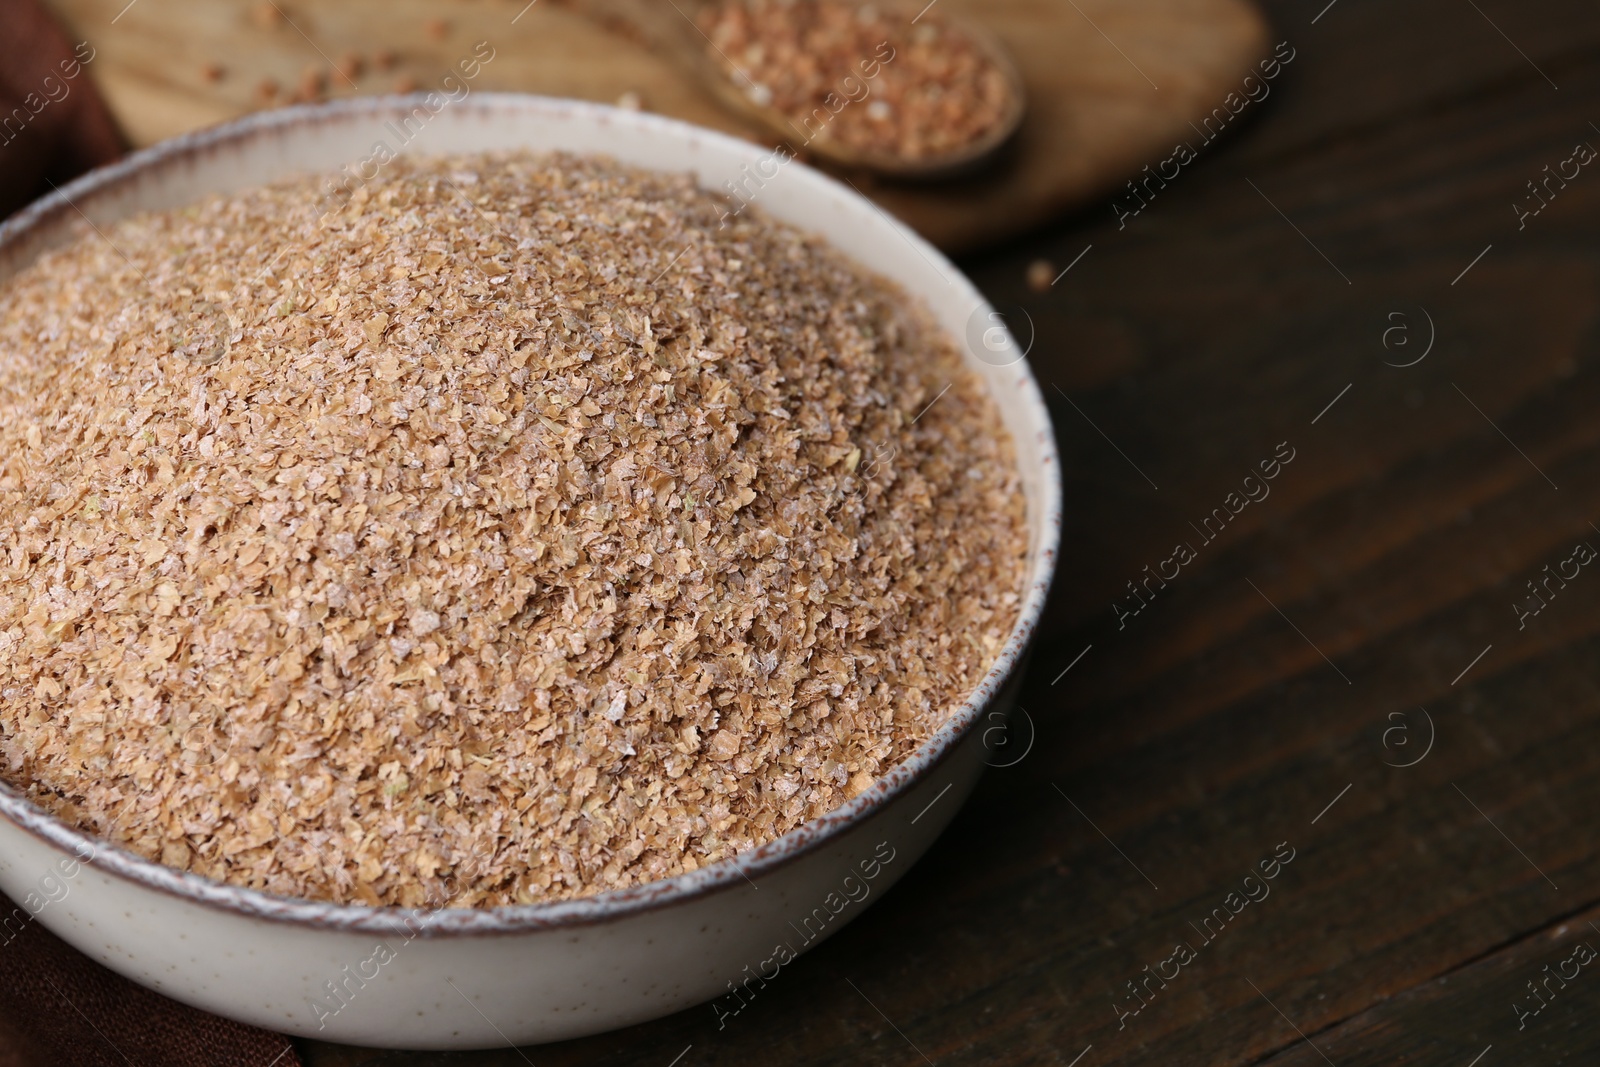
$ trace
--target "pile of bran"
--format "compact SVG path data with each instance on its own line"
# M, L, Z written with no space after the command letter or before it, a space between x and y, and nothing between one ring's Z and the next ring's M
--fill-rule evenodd
M312 178L247 191L87 233L0 287L0 750L6 778L63 819L167 865L289 896L366 904L485 906L575 897L673 875L753 848L853 797L930 735L988 669L1016 620L1026 536L1012 446L982 385L922 309L813 238L750 211L724 227L725 203L686 179L573 156L494 155L395 163L332 211Z

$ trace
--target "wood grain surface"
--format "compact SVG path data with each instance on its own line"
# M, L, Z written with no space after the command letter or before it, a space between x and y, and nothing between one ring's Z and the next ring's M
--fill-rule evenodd
M1583 141L1600 149L1600 8L1579 0L1270 0L1275 35L1298 53L1243 132L1205 151L1135 217L1121 221L1109 195L1063 222L961 264L1034 342L1029 357L1052 403L1067 479L1063 566L1008 747L941 841L887 896L839 936L805 956L724 1029L706 1006L628 1030L553 1046L463 1054L381 1052L302 1042L313 1067L844 1065L1435 1065L1582 1064L1600 1061L1600 967L1551 988L1536 1015L1528 986L1600 939L1600 573L1587 565L1523 619L1528 587L1600 533L1600 172L1548 183L1539 214L1520 220L1532 193ZM1195 556L1136 602L1127 585L1161 569L1183 542ZM1285 846L1294 856L1249 904L1245 877ZM1069 271L1044 293L1027 288L1024 268L1040 256ZM1244 480L1285 443L1294 455L1267 485ZM1231 515L1212 541L1195 529L1219 507ZM1130 999L1147 966L1172 976ZM1179 942L1195 957L1172 971Z
M323 83L330 97L432 87L479 41L488 41L496 54L471 87L476 90L516 90L613 102L626 93L637 92L646 108L761 141L770 136L724 110L677 65L551 0L460 0L340 0L316 4L282 0L51 0L58 15L100 51L89 69L136 145L143 145L267 106L258 89L268 79L282 89L275 102L290 100L305 79ZM1264 21L1248 0L942 0L948 7L990 27L1016 55L1027 86L1029 111L1016 138L1001 157L977 176L930 184L897 184L851 174L856 185L946 250L969 250L1027 230L1120 184L1146 164L1155 165L1234 90L1270 50ZM368 59L363 72L347 79L334 68L350 51ZM395 68L381 72L369 59L383 49L396 54ZM221 78L207 80L207 67L220 68Z

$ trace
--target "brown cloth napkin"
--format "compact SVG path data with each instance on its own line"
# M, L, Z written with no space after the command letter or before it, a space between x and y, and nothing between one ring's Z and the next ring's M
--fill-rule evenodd
M211 1016L140 987L95 963L53 935L13 902L0 894L0 1067L302 1067L298 1054L285 1037ZM93 43L70 38L36 0L0 0L0 219L89 169L117 159L126 143L91 81L95 52Z
M125 151L125 141L90 78L95 52L92 42L70 39L36 0L0 0L0 219L88 169L114 160Z

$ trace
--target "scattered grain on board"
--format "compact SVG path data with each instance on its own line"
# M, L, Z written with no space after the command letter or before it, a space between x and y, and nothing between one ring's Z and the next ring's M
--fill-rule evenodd
M365 68L365 61L359 52L348 50L342 54L336 66L337 73L348 83L353 83L362 76Z
M327 79L325 70L318 65L313 64L303 67L294 98L296 102L315 102L322 99L326 91Z
M1031 261L1026 269L1026 281L1029 288L1036 293L1046 292L1050 289L1056 276L1054 264L1048 259L1041 258Z
M857 4L846 0L725 0L702 9L698 22L707 39L707 58L758 106L772 108L786 117L806 142L829 140L857 151L918 161L955 153L991 133L1010 113L1013 88L1006 74L970 36L948 23L936 9L927 11L913 24L914 6Z
M749 211L725 224L726 203L686 179L572 156L477 156L392 165L329 211L324 184L304 179L86 231L0 287L0 747L6 777L64 819L168 865L286 895L372 904L484 906L579 896L678 874L749 850L838 806L909 754L963 701L993 662L1016 619L1025 546L1023 506L1010 442L989 396L924 309L812 238Z
M252 7L250 15L251 19L258 27L266 29L276 28L284 23L285 17L284 13L277 3L267 0L263 0Z

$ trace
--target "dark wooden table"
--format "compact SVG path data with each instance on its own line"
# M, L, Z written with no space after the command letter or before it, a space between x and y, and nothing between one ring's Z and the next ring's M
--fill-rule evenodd
M1026 309L1038 333L1030 358L1051 399L1068 476L1064 562L1023 701L1037 736L1019 764L992 771L937 846L881 903L797 964L723 1031L707 1006L617 1033L537 1049L453 1055L369 1052L305 1043L311 1065L790 1064L1436 1064L1457 1067L1596 1062L1600 1048L1600 967L1581 966L1582 942L1599 948L1600 569L1567 562L1581 541L1600 547L1600 166L1549 184L1540 214L1527 184L1559 172L1581 141L1600 148L1600 11L1590 0L1279 0L1270 13L1298 55L1250 125L1216 144L1121 230L1109 200L1023 242L963 264L998 305ZM1295 458L1209 543L1194 529L1286 441ZM1183 541L1197 556L1121 626L1112 606ZM1045 255L1060 268L1093 246L1048 293L1027 290L1024 266ZM1545 567L1571 575L1537 615L1517 616ZM1263 899L1244 905L1247 874L1292 848ZM1127 983L1164 972L1136 1002ZM1180 941L1198 948L1188 963L1173 962Z

